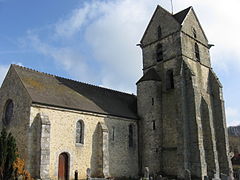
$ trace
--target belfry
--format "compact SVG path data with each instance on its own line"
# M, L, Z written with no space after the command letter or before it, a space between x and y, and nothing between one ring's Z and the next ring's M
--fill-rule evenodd
M142 49L143 59L143 76L137 83L137 99L138 115L140 116L139 127L139 134L140 168L149 167L150 173L162 172L164 174L180 178L184 178L185 170L190 171L192 176L203 179L205 176L214 177L219 177L220 173L230 175L231 171L231 163L228 156L228 140L226 126L224 103L222 93L222 86L211 67L209 51L210 47L206 36L192 7L190 7L178 13L173 15L158 5L153 15L142 38L140 45Z

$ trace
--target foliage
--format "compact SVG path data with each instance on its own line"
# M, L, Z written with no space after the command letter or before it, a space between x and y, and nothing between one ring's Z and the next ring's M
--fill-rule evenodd
M6 180L11 179L14 175L14 171L13 164L17 157L17 148L15 140L11 133L8 134L4 128L1 133L0 140L0 180Z
M23 180L32 180L31 176L30 176L29 172L24 169L24 160L22 160L19 156L17 152L17 148L15 140L11 133L8 134L5 129L3 129L0 136L0 180L10 180L17 179L17 177L22 176L23 178Z
M15 177L23 176L21 177L23 177L23 180L32 180L30 173L26 170L25 169L25 164L24 160L18 157L17 157L14 163L13 162L13 166L15 171Z

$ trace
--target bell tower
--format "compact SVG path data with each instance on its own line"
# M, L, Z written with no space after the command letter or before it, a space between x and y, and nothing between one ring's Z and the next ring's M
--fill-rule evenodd
M143 59L143 75L137 83L138 113L140 117L139 129L140 139L139 147L140 153L140 166L143 172L144 167L149 167L150 174L154 174L158 173L168 176L174 176L178 178L184 178L186 170L190 171L192 176L202 179L206 176L213 177L213 172L217 178L222 173L230 176L232 167L228 155L228 141L224 109L224 102L222 96L222 87L211 67L208 41L202 28L192 7L190 7L173 15L158 5L153 15L142 38L140 45L142 49Z

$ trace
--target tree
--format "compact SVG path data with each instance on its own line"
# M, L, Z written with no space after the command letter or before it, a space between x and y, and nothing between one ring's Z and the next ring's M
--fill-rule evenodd
M1 133L0 140L0 180L9 180L13 178L14 176L14 170L13 163L15 162L18 155L17 154L17 148L15 140L11 133L8 134L4 128Z

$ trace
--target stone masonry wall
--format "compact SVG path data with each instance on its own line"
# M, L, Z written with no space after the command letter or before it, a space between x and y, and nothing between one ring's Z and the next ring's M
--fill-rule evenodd
M148 46L144 47L143 50L143 62L144 60L143 68L145 73L150 67L157 66L157 65L163 63L161 62L157 62L156 49L158 44L160 43L162 44L164 61L166 60L170 60L174 58L178 55L181 55L180 41L180 37L179 34L181 34L177 32L173 34L163 38L159 41L156 41Z
M212 176L212 171L216 171L218 177L221 171L226 174L228 165L227 154L227 144L224 125L225 121L224 108L220 90L215 85L216 77L211 79L211 66L208 41L200 24L192 8L184 20L181 27L177 26L175 21L170 14L161 8L157 8L143 37L141 46L143 51L143 72L145 73L151 68L155 68L162 82L147 81L138 83L138 109L141 120L140 133L140 138L143 139L141 150L142 166L149 166L150 171L156 171L156 166L150 164L149 161L153 164L158 161L153 157L159 157L161 171L169 175L176 175L181 178L185 177L183 173L185 169L189 169L192 175L203 179L204 175ZM172 69L174 78L174 89L166 90L166 72ZM153 137L151 135L151 122L156 118L159 123L160 132ZM163 51L163 60L157 63L157 45L161 43ZM150 109L151 106L150 101L152 97L160 97L156 104L156 109ZM153 146L157 142L160 146L160 155L154 155ZM158 40L157 33L159 24L162 29L162 37ZM197 59L195 44L199 47L200 60ZM220 136L219 131L223 134L221 140L217 140ZM221 122L217 124L217 116ZM221 151L225 156L220 157ZM194 29L196 33L196 37L194 37Z
M229 152L229 142L228 138L226 122L225 111L223 96L222 92L222 88L220 83L213 72L211 71L210 70L210 74L211 86L212 94L211 99L212 103L213 119L216 136L216 145L217 147L219 164L220 172L226 174L230 176L232 176L232 165L230 159Z
M28 140L29 124L30 106L31 100L27 92L17 74L15 70L11 67L7 74L7 75L4 81L0 90L0 130L4 127L3 124L2 120L4 116L5 107L7 100L11 99L13 102L14 106L13 111L13 115L10 124L6 127L8 132L11 132L16 140L17 145L21 158L23 158L27 163L28 161Z
M200 150L200 157L205 157L202 161L206 160L206 166L202 162L202 173L205 174L211 175L212 170L216 171L218 176L220 172L222 173L229 174L221 170L221 166L224 164L229 168L226 158L223 163L220 159L229 153L225 150L223 151L218 148L218 139L226 139L219 136L219 131L217 127L219 126L220 129L224 129L225 118L219 116L219 123L216 123L215 113L221 114L225 110L222 108L215 108L214 104L215 104L214 98L218 99L220 97L217 92L213 91L217 77L211 78L211 67L209 50L208 41L196 16L193 10L191 10L188 15L184 22L181 33L181 42L183 58L188 65L189 70L191 71L193 75L191 78L194 91L195 100L194 100L196 115L196 122L200 128L198 134L198 147L202 146L204 148L204 152ZM195 43L197 43L199 47L200 58L200 62L197 61L195 54ZM193 28L196 30L196 37L194 37ZM225 137L226 133L222 130L221 134ZM219 144L225 144L227 143L223 142ZM221 84L217 84L218 87Z
M200 25L193 11L190 11L187 17L184 22L184 24L181 30L181 44L182 52L183 56L185 56L193 60L196 60L195 53L195 43L197 43L199 47L200 59L201 59L200 62L204 65L208 66L209 68L211 65L210 60L210 56L208 46L208 42ZM193 27L196 31L196 38L194 38L193 31Z
M171 14L160 7L158 7L152 19L149 24L147 29L141 42L142 43L143 57L143 67L144 73L150 68L160 63L156 61L156 54L157 46L160 42L162 44L164 61L165 60L167 60L175 58L176 56L181 54L180 40L179 29L180 31L180 26L172 16ZM158 30L158 26L162 27L161 28L162 35L160 39L159 39L157 34Z
M141 119L139 126L140 139L139 144L140 149L141 169L142 173L144 172L144 168L147 167L149 168L150 174L153 174L160 171L163 165L161 150L162 148L162 131L163 131L161 114L161 103L162 99L161 94L161 82L157 81L145 81L138 84L137 92L138 96L138 113Z
M149 24L141 41L142 45L145 46L158 40L158 33L157 29L159 25L161 28L162 36L163 38L168 36L173 33L177 31L176 30L180 28L180 27L179 23L175 20L169 12L162 8L159 5L155 11L154 15L149 23Z
M98 145L99 134L98 123L104 123L108 129L109 133L109 170L110 176L118 177L123 176L137 176L138 172L137 124L136 120L100 115L92 113L85 113L77 111L73 111L56 108L41 107L36 105L31 108L31 115L30 117L32 125L36 117L39 113L43 114L48 117L51 125L50 140L50 161L49 170L51 179L57 179L58 175L58 157L62 152L66 152L70 157L70 178L73 178L75 170L78 170L80 180L81 179L86 178L86 172L87 168L90 168L93 176L96 175L98 163L98 156L99 152ZM84 144L75 144L76 134L76 124L78 120L83 120L84 124ZM134 147L128 147L128 127L130 124L134 124ZM114 140L111 139L113 126L115 130L115 135Z
M178 75L179 63L177 62L181 59L174 58L163 63L162 67L158 65L159 73L163 78L162 85L162 117L163 125L162 123L163 129L163 135L162 139L163 143L162 149L163 165L163 169L162 169L166 174L171 175L178 175L178 170L179 166L178 166L180 163L178 159L178 148L180 148L178 141L181 139L178 139L181 132L180 128L183 126L182 122L180 126L179 125L180 118L179 114L178 105L180 102L178 95L178 91L181 91L178 88L177 84L179 83L176 78ZM168 69L173 71L174 88L172 89L167 89L167 73Z
M145 167L149 167L150 173L156 173L163 172L169 175L173 175L177 176L180 171L179 169L183 169L184 160L181 156L183 149L183 139L182 135L183 125L182 120L180 114L180 100L179 91L181 95L181 92L179 78L179 66L178 62L182 59L173 58L173 59L163 62L159 62L155 67L158 73L161 78L161 81L152 81L152 80L140 82L137 84L138 106L138 113L141 119L140 124L140 136L142 145L140 150L141 154L142 164L142 172ZM174 78L174 89L167 89L166 86L166 75L168 70L172 70ZM155 123L155 131L153 128L153 120Z

